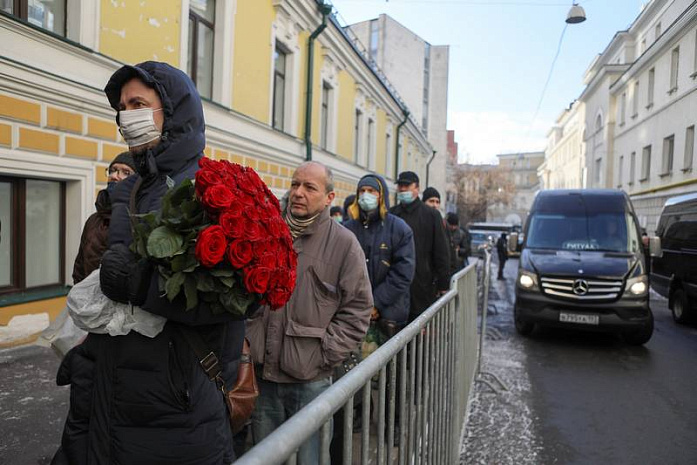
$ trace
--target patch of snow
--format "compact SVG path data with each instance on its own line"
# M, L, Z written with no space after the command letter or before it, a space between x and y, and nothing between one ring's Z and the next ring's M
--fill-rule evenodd
M7 326L0 325L0 342L10 342L16 340L22 339L42 331L48 326L50 322L48 313L43 313L39 314L23 315L13 317L9 322Z

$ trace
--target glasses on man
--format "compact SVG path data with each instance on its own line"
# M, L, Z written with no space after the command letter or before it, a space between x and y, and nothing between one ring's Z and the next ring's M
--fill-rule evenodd
M111 167L113 168L108 168L105 170L108 177L109 176L115 174L120 177L126 178L134 174L135 173L131 170L127 168L121 168Z

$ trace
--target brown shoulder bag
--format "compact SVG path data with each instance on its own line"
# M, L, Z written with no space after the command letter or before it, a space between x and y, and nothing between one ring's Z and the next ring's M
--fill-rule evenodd
M210 380L216 383L222 394L227 407L231 429L234 434L240 431L251 417L259 393L253 364L251 358L249 341L245 337L239 362L237 380L232 389L227 390L222 377L222 369L215 353L207 348L201 336L194 330L188 327L177 325L180 331L195 353L201 367Z

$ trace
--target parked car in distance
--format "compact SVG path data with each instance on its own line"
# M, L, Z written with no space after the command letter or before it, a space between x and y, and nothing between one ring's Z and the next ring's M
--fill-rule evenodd
M635 213L627 194L619 190L545 190L538 192L524 228L525 238L520 259L515 294L514 319L516 330L522 335L530 335L538 325L620 333L628 344L640 345L648 342L653 333L654 321L649 305L648 278L646 270L646 260ZM517 241L517 234L513 233L512 243Z
M660 240L661 253L652 259L651 276L651 285L654 290L669 300L668 304L675 321L679 323L687 323L695 320L695 306L697 302L697 193L670 198L665 204L659 219L656 231L656 235Z
M488 231L470 230L469 232L471 239L471 256L476 256L483 257L484 253L484 249L489 246L493 246L494 240L492 231Z

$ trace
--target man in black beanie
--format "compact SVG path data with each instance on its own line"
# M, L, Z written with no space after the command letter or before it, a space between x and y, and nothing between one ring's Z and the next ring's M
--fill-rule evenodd
M459 226L459 218L457 214L451 212L446 215L446 228L450 235L451 246L455 259L454 263L453 274L468 264L468 258L470 253L471 241L470 237L467 231Z
M413 321L417 317L449 289L450 265L450 256L448 243L442 218L438 212L423 202L419 197L419 178L417 174L411 171L406 171L399 174L397 181L397 199L399 203L389 211L402 218L413 231L416 255L416 265L415 276L410 287L411 297L409 321Z
M431 187L427 187L424 191L422 195L422 201L427 205L439 211L441 203L441 198L440 194L437 189Z

